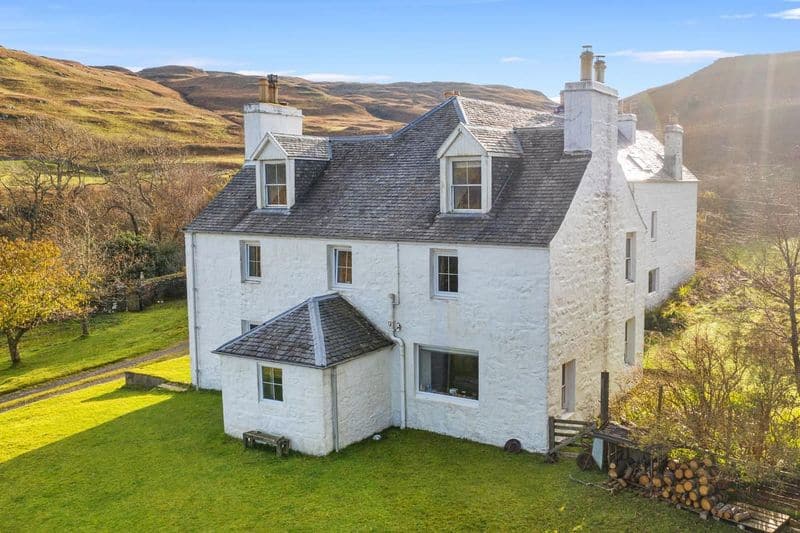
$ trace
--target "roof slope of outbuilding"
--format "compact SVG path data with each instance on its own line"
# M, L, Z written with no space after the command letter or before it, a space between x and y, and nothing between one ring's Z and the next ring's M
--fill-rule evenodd
M393 341L380 331L361 313L339 294L332 294L313 297L290 309L248 332L224 344L216 350L218 354L252 358L276 362L323 368L341 363L351 359L392 345Z
M424 242L483 243L546 247L560 227L590 158L590 153L563 153L563 129L557 126L558 118L547 113L458 97L452 97L392 135L330 139L332 158L290 210L265 210L256 208L255 175L253 166L245 166L186 229L191 231ZM460 122L488 135L490 128L506 129L492 142L521 151L521 165L509 166L511 175L498 177L506 182L503 190L488 214L440 214L440 167L436 152ZM303 172L305 160L296 159L296 172ZM509 137L512 127L515 140Z
M698 181L691 171L684 166L682 179L677 181L667 174L664 168L664 146L652 132L637 130L635 142L631 143L620 134L618 149L618 161L621 166L626 177L629 181L640 182L646 181L691 182Z

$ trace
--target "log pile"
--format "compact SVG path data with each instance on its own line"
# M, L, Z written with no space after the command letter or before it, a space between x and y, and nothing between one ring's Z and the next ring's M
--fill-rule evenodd
M749 519L749 515L745 510L726 503L726 492L731 484L720 474L720 470L710 457L683 459L657 459L650 461L619 460L609 465L607 486L615 492L627 488L637 489L642 495L660 499L681 506L728 520L739 522Z

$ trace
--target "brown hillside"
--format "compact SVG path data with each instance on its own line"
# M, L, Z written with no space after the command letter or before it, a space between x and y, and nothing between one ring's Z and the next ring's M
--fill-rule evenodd
M279 97L304 111L305 127L307 133L359 134L388 132L396 129L442 101L442 94L445 90L458 89L462 95L537 109L550 109L554 104L540 92L495 85L487 86L450 82L372 84L362 83L322 82L317 83L294 77L281 77ZM179 92L191 104L218 112L233 121L241 123L241 106L254 100L258 93L258 77L224 72L208 72L191 67L166 66L142 70L139 75L167 86Z
M0 156L8 148L3 145L4 133L17 119L37 115L49 116L79 124L105 137L134 138L167 137L182 144L196 146L199 150L220 151L237 150L240 143L237 126L216 113L189 105L176 91L118 68L110 67L93 68L71 61L50 59L0 47Z
M634 95L625 101L634 105L638 114L640 128L660 132L670 113L677 112L681 123L686 130L685 154L687 165L700 174L723 174L740 170L746 165L798 164L800 156L800 52L742 56L722 59L684 79Z

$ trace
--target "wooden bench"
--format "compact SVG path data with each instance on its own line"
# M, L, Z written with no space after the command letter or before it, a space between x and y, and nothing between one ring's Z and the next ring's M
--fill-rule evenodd
M273 446L275 449L278 457L288 453L290 449L290 440L285 437L272 435L259 431L254 430L252 431L248 431L243 434L243 439L244 447L247 448L255 447L257 444Z

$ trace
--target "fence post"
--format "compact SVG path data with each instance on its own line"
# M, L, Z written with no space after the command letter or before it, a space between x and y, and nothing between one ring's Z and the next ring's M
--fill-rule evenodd
M606 424L609 420L609 372L604 370L601 374L600 406L600 416L601 426Z
M551 416L548 419L548 442L549 446L548 449L551 450L555 447L555 417Z

